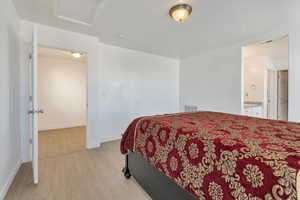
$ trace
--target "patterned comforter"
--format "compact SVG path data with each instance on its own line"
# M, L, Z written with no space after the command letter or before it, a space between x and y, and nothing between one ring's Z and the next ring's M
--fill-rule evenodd
M153 165L187 191L198 199L205 200L229 200L233 199L246 200L256 200L260 199L271 200L297 200L297 174L300 168L300 124L280 121L269 120L221 113L207 112L198 112L196 113L186 113L137 118L132 122L123 136L121 143L121 153L126 154L129 150L138 152Z

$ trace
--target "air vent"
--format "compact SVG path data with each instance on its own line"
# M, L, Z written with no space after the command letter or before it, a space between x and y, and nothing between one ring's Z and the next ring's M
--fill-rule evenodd
M196 105L185 105L184 107L184 111L187 112L197 112L198 108Z

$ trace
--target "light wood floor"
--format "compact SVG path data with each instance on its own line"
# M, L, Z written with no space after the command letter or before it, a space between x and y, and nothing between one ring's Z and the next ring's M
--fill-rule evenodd
M39 162L39 175L40 181L38 185L33 185L31 164L27 163L22 165L5 199L6 200L120 200L149 200L151 199L133 179L126 180L122 175L121 170L124 165L124 158L120 153L119 147L120 141L115 141L103 144L100 148L89 150L83 149L79 150L73 146L71 139L62 142L59 134L56 136L45 136L46 140L52 142L40 141L41 145L40 153L42 157ZM51 148L46 146L42 147L43 142L53 145ZM47 149L55 149L55 152L47 152ZM43 136L39 138L43 140Z
M73 128L69 128L53 130L44 131L40 131L39 134L39 159L42 159L54 157L61 155L68 154L74 152L81 151L85 149L86 141L86 127L75 127Z

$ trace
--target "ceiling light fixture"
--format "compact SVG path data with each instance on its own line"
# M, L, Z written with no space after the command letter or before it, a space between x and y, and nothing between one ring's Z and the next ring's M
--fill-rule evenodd
M186 4L179 4L174 6L170 9L169 14L171 17L172 18L177 22L182 22L186 20L192 12L192 7L190 5Z
M73 57L76 58L80 58L82 55L82 53L76 52L71 52Z

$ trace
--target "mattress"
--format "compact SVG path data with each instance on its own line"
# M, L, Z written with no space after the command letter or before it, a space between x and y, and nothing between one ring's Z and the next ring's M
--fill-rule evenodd
M256 200L260 199L271 200L281 200L285 199L292 200L300 199L300 172L300 123L294 123L256 118L215 112L198 112L194 113L184 113L136 118L129 126L123 136L121 143L121 151L124 155L129 151L139 152L146 160L188 192L198 199L226 200L237 199L247 199Z

